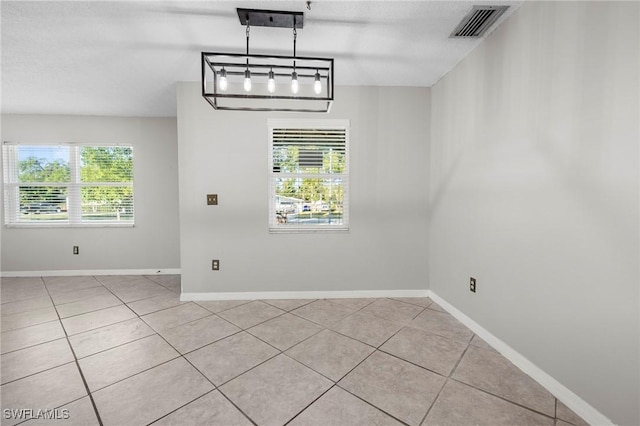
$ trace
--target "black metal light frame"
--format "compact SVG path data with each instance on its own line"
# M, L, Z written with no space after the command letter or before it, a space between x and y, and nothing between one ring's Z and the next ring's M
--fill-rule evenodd
M202 78L202 95L215 110L301 112L320 113L329 113L334 97L334 58L306 57L296 56L296 28L302 28L302 12L296 12L237 9L241 24L247 24L247 50L246 54L234 53L201 52ZM224 69L227 76L238 79L245 75L246 70L250 70L250 75L258 80L266 81L270 71L282 81L290 78L295 71L301 81L309 80L313 83L317 73L323 83L321 94L310 93L293 94L273 93L259 93L243 92L237 83L225 91L219 89L220 72ZM293 28L294 37L293 56L249 54L249 21L252 25ZM251 106L251 102L257 102L260 106ZM312 84L304 87L312 87Z

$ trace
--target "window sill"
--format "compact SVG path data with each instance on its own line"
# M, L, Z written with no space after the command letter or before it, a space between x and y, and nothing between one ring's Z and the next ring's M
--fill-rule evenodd
M5 228L32 229L40 229L47 228L51 229L58 228L131 228L135 227L135 223L117 223L113 222L105 223L56 223L49 222L47 223L13 223L5 224Z
M320 228L316 227L312 228L292 227L286 226L288 227L277 227L279 228L271 227L269 229L269 234L294 234L317 233L349 233L350 230L349 227L330 227Z

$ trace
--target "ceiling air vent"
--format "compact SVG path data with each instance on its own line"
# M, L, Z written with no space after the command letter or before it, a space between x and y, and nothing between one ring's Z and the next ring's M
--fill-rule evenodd
M473 6L472 10L465 16L449 37L481 37L497 20L508 8L510 6Z

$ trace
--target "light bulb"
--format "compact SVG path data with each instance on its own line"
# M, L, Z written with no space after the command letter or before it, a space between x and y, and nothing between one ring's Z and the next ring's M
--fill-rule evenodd
M275 83L274 74L275 73L271 70L268 75L268 81L267 88L269 93L274 93L276 88Z
M318 70L315 75L314 88L314 92L318 95L320 95L322 91L322 86L319 73Z
M223 67L220 71L219 76L219 89L222 91L226 91L228 87L227 74L226 70Z
M292 73L291 88L292 93L297 94L299 89L298 81L297 77L297 73L295 71Z
M252 87L251 76L250 70L246 69L245 72L244 85L244 89L246 92L250 92Z

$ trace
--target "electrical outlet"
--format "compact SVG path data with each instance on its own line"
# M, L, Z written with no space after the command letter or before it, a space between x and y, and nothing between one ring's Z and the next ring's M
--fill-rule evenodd
M212 270L216 271L219 270L220 265L219 260L215 259L217 260L212 260Z
M79 253L79 246L73 246L73 253L74 255L78 255Z
M476 279L472 277L470 277L470 291L475 293L476 291Z
M218 195L216 194L207 194L207 205L217 205L218 203Z

